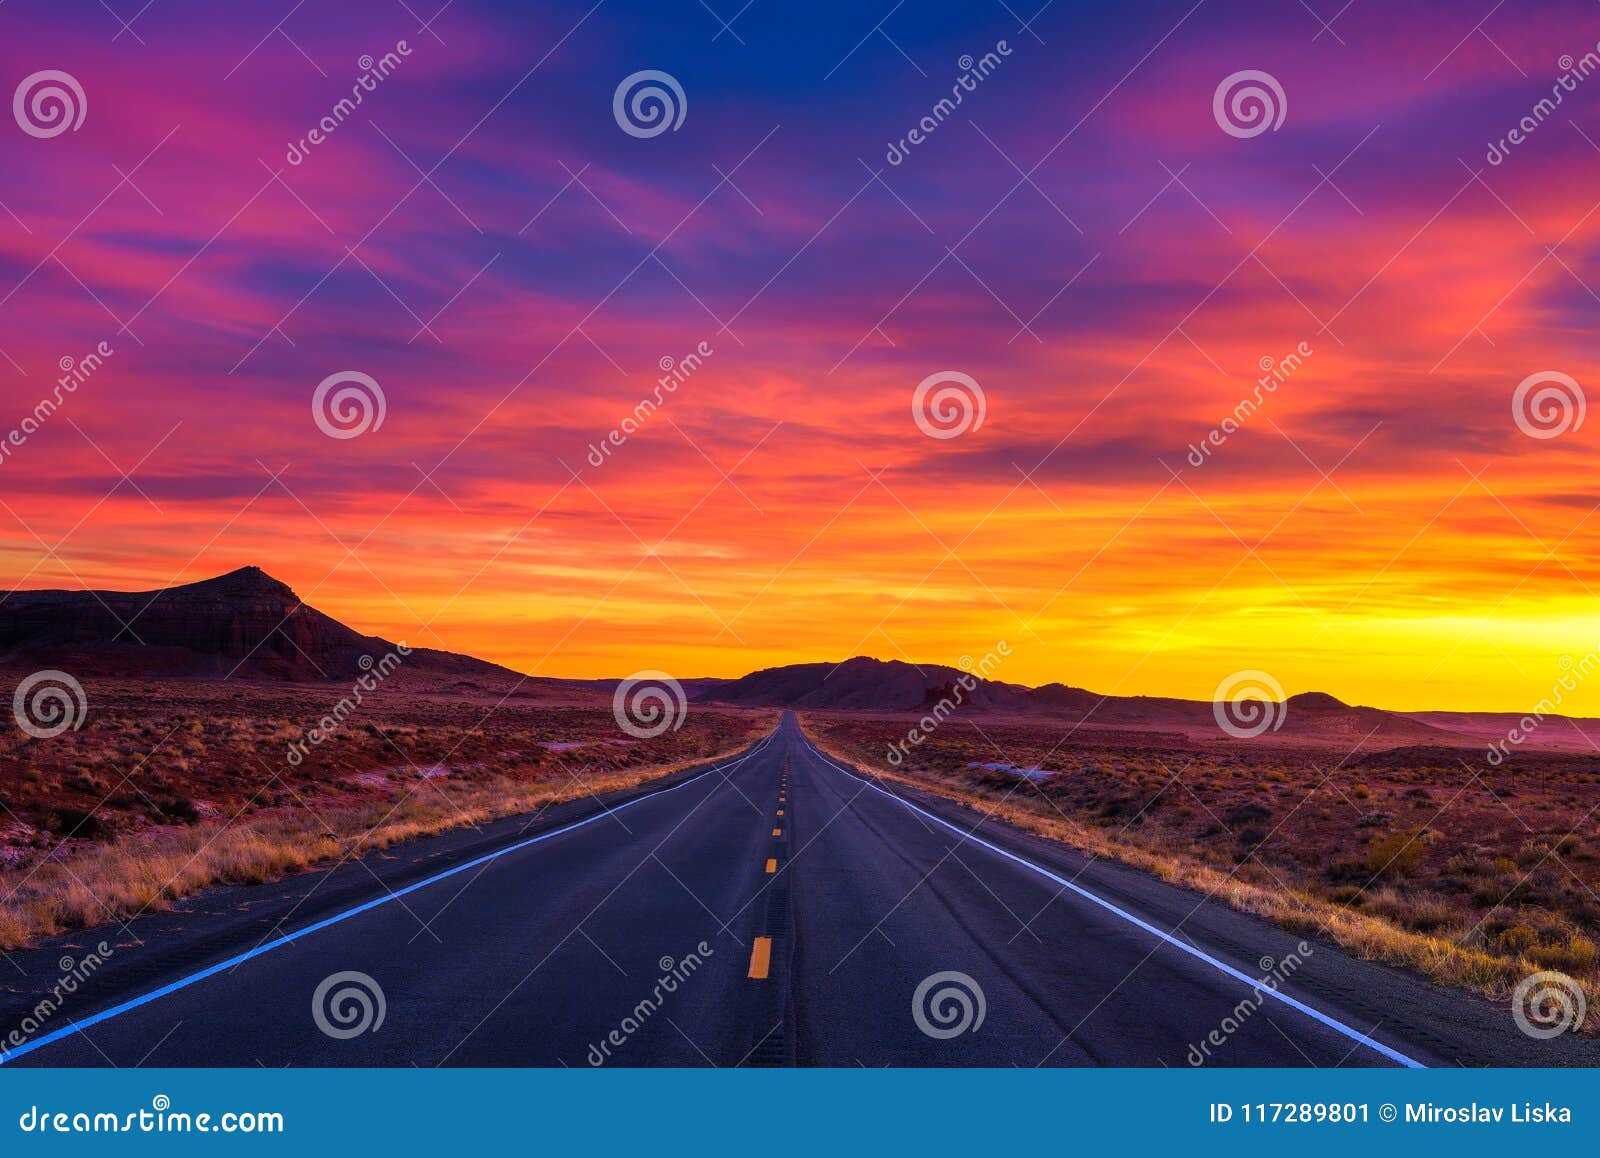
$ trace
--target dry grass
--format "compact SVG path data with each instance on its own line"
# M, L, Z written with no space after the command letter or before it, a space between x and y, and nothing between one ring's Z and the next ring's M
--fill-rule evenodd
M136 917L211 886L258 884L419 837L623 789L737 752L772 727L774 714L691 710L682 728L644 742L621 735L608 705L500 706L457 698L399 697L366 705L359 716L297 767L284 763L284 746L326 710L327 690L143 684L90 689L101 710L84 730L47 741L0 740L0 949L20 949L38 937Z
M1591 997L1586 1032L1600 1031L1600 966L1596 945L1577 918L1542 906L1520 907L1514 904L1517 879L1530 879L1524 869L1547 863L1551 845L1530 846L1518 860L1487 857L1473 850L1437 850L1438 840L1415 830L1378 836L1360 856L1367 887L1334 886L1291 856L1269 860L1262 854L1275 848L1258 829L1246 835L1251 848L1217 857L1215 849L1177 836L1171 828L1143 823L1145 802L1122 800L1102 765L1091 766L1106 782L1094 807L1076 813L1031 787L1018 792L1017 778L974 775L965 762L959 769L892 770L873 757L883 751L881 731L904 733L904 723L886 722L878 730L855 721L802 718L802 726L816 745L866 775L929 791L1091 855L1128 864L1299 933L1323 936L1357 957L1412 968L1432 980L1504 1001L1520 980L1537 970L1556 969L1575 977ZM1480 887L1464 899L1413 883L1424 855L1440 861L1439 877L1459 894L1459 881L1479 874ZM1265 820L1245 805L1231 815L1235 825L1249 827ZM1174 820L1205 821L1211 810L1173 809ZM1128 769L1117 753L1100 753L1098 759ZM1375 789L1361 785L1358 793L1370 799Z
M396 806L390 801L317 813L301 810L260 815L235 822L164 831L85 849L68 860L45 862L29 873L0 875L0 949L21 949L34 938L109 922L126 922L213 885L262 884L319 865L367 854L406 840L528 812L570 800L635 787L700 761L688 761L587 777L584 781L530 785L507 780L452 791L447 801L413 795ZM746 745L742 743L710 758L730 756Z

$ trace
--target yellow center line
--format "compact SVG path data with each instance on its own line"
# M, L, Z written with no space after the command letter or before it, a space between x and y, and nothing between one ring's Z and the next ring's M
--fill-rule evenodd
M780 816L784 815L784 809L780 808L776 812L776 816Z
M776 858L769 858L766 862L765 870L767 874L772 874L776 872L777 864Z
M769 973L771 953L771 938L762 936L754 939L748 974L750 979L766 979Z
M783 834L781 828L774 828L772 831L772 837L779 837Z

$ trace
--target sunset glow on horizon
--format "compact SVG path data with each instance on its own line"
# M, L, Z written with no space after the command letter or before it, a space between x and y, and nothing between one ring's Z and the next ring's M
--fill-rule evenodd
M1298 4L1268 16L1235 4L1051 5L1026 29L1002 4L908 6L889 16L840 4L828 19L757 2L728 30L698 4L627 19L589 1L542 7L459 0L427 27L394 0L284 13L163 0L126 31L97 4L67 12L19 0L0 9L6 92L43 69L76 77L87 105L81 127L45 138L0 121L0 588L156 589L255 564L358 631L486 658L537 676L602 677L651 667L688 679L861 654L950 665L1010 643L999 680L1204 699L1238 669L1265 669L1284 687L1393 709L1526 710L1600 640L1599 421L1531 401L1539 389L1600 386L1600 74L1600 9L1576 1L1490 15L1439 2L1396 14L1357 3L1328 28ZM623 131L613 107L619 83L643 69L670 73L686 95L682 126L649 137ZM350 370L381 385L383 421L356 438L329 437L312 415L317 384ZM1225 77L1258 69L1282 84L1284 123L1253 136L1225 132L1213 101ZM955 437L929 437L913 412L917 384L948 370L980 386L983 420ZM1566 702L1574 714L1600 715L1600 687L1581 686ZM23 432L42 398L60 404Z

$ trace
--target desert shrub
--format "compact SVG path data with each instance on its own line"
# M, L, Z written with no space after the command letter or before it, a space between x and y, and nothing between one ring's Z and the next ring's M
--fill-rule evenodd
M1474 888L1472 892L1474 903L1482 907L1492 908L1497 906L1518 904L1528 899L1528 890L1525 883L1520 881L1514 874L1514 869L1511 873L1501 873L1482 879Z
M1371 879L1372 874L1366 869L1363 859L1334 859L1323 869L1326 879L1335 885L1350 884L1363 889Z
M1527 953L1540 943L1538 932L1527 924L1519 923L1507 927L1495 937L1496 944L1506 953L1519 956Z
M1481 845L1470 845L1454 854L1445 863L1445 876L1486 876L1494 872L1494 861L1488 855L1488 850Z
M93 812L67 807L59 807L50 811L46 818L46 828L60 836L91 840L101 839L109 833L107 827Z
M1246 826L1258 824L1265 822L1272 816L1271 810L1266 806L1256 802L1249 802L1239 806L1232 811L1227 818L1227 824L1232 827Z
M1562 943L1536 946L1525 952L1528 959L1546 969L1557 970L1572 974L1583 974L1593 970L1600 956L1594 941L1578 933L1572 933Z
M1103 819L1109 821L1133 815L1140 812L1145 805L1136 799L1122 796L1113 796L1102 801L1099 810L1099 816Z
M1524 842L1519 848L1516 855L1516 863L1519 868L1530 868L1545 860L1550 854L1554 846L1552 841L1547 838L1537 837Z
M1405 878L1414 874L1422 856L1423 849L1419 833L1402 831L1391 833L1375 841L1368 849L1365 859L1365 867L1374 876L1390 878Z
M1368 911L1386 918L1403 927L1422 932L1435 931L1451 923L1457 915L1455 908L1444 898L1429 892L1404 892L1392 887L1387 887L1370 894L1367 906Z
M164 817L186 823L195 823L199 818L200 814L193 800L186 796L175 794L161 794L152 798L152 803Z

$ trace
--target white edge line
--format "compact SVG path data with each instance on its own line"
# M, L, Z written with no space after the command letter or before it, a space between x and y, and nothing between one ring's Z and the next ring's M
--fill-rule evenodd
M442 871L408 886L340 912L139 996L133 998L0 1054L0 1065L169 995L323 929L401 898L406 895L514 852L589 825L645 801L663 796L695 783L716 772L739 766L770 744L777 734L775 730L742 756L714 764L703 772L670 787L638 796L579 821L513 844Z
M1418 1069L1428 1068L1421 1063L1344 1023L1278 990L1266 986L1256 979L1153 925L1094 893L1033 862L972 834L871 781L845 769L806 738L807 745L829 765L842 774L858 780L907 808L958 834L962 838L1014 862L1056 883L1187 954L1244 983L1257 993L1274 999L1301 1012L1329 1028L1407 1068Z

